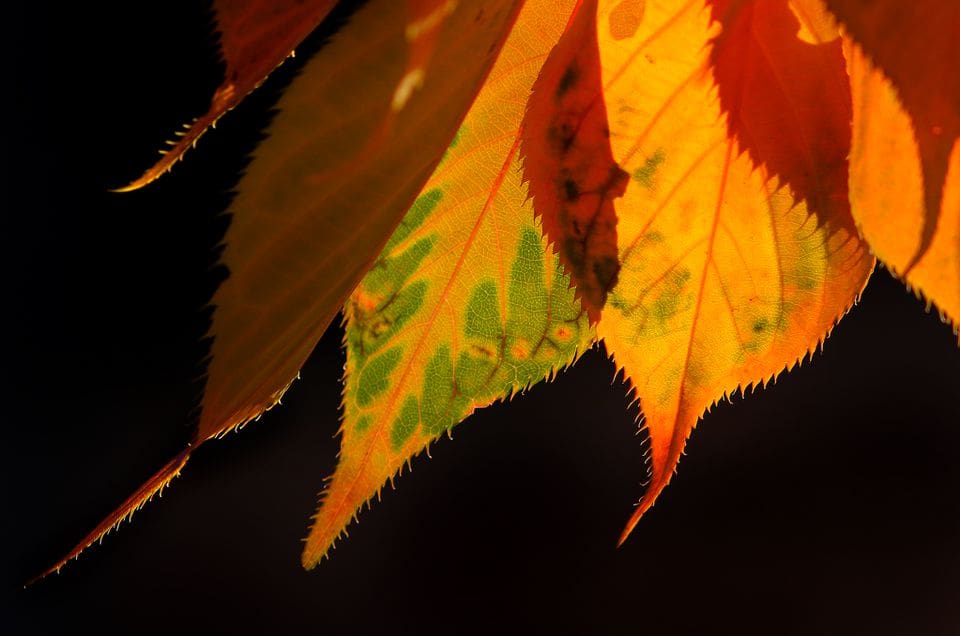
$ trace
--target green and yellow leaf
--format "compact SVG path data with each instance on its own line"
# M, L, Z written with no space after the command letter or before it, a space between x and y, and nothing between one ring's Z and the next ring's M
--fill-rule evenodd
M410 14L407 4L383 0L367 3L312 61L279 100L277 114L238 185L222 260L231 273L213 297L212 353L197 439L207 439L248 421L276 403L354 287L371 264L437 164L491 66L520 8L518 0L498 0L453 5L430 0L438 13L432 18Z
M324 492L302 556L305 567L314 567L364 504L415 455L475 410L548 378L575 359L593 340L592 329L555 257L546 248L522 183L518 153L520 125L529 91L552 44L561 33L570 11L569 2L550 0L528 1L488 80L445 157L371 269L345 305L347 358L340 464Z

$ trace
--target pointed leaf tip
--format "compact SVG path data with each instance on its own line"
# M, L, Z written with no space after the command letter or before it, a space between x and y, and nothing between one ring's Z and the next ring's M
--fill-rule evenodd
M341 450L337 470L327 486L309 532L302 560L307 569L318 564L360 509L420 453L475 410L507 398L551 376L555 370L569 364L593 341L593 333L555 256L548 249L536 225L520 173L518 136L525 101L544 57L567 21L563 3L541 0L528 0L492 72L442 161L368 273L347 302L345 385Z
M620 539L624 539L670 481L695 423L716 400L740 387L765 379L814 350L863 289L874 262L855 232L848 210L842 205L826 206L817 211L790 188L781 188L764 161L755 162L727 121L730 105L717 95L720 88L709 71L719 29L704 0L677 3L666 0L647 0L642 21L632 35L602 27L618 3L611 0L599 3L600 65L608 108L613 159L631 176L632 184L617 201L620 274L596 330L636 391L650 436L651 482ZM756 10L765 0L745 0L735 5L741 11Z
M112 190L114 192L129 192L146 186L170 170L210 127L214 127L219 118L237 105L289 56L294 49L316 28L337 4L337 0L214 0L213 8L215 27L219 38L221 55L225 64L225 78L213 94L208 111L177 132L175 141L166 143L171 147L165 150L161 159L130 183Z

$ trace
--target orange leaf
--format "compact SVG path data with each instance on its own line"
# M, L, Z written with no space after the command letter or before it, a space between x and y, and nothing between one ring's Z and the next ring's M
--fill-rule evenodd
M613 158L633 177L618 205L621 276L596 329L637 393L650 435L652 481L622 536L626 536L670 480L691 430L705 411L720 398L771 379L813 352L863 289L874 263L856 234L846 205L826 205L813 218L812 205L777 184L777 173L750 157L764 146L749 147L739 137L748 127L727 122L737 114L722 97L716 61L718 55L710 44L724 42L704 0L687 1L649 0L628 37L617 13L625 3L608 0L600 4L599 31L604 93L609 110ZM786 4L785 0L751 0L735 5L749 17L761 4ZM814 161L786 162L788 168L815 166ZM777 54L789 55L802 47L784 45ZM829 146L825 164L835 164L835 148ZM736 25L740 18L728 12L723 21ZM824 68L814 64L804 72L819 73Z
M131 191L145 186L169 170L223 114L234 107L263 81L271 71L284 61L310 32L323 20L336 4L336 0L215 0L213 4L216 27L220 37L220 47L225 66L225 79L214 93L208 111L190 124L164 152L162 158L140 177L117 191Z
M907 2L896 0L827 0L828 7L839 19L854 42L860 45L867 58L890 80L912 125L923 176L923 224L918 249L904 268L905 272L918 263L933 241L941 211L945 205L944 194L953 152L960 135L960 75L956 68L956 47L960 37L960 3L953 0L914 0ZM912 203L905 209L914 209L916 204Z
M623 194L629 176L613 160L601 83L596 24L597 0L585 0L579 4L566 33L551 53L533 87L522 129L524 177L528 180L536 214L541 217L544 231L557 252L593 322L598 321L609 291L616 283L620 266L617 257L617 220L613 200Z
M828 5L841 21L850 37L845 44L853 93L854 120L850 183L854 218L877 256L909 285L928 296L957 328L960 323L960 76L954 63L956 45L960 38L960 3L926 0L908 3L884 0L863 3L853 0L828 0Z

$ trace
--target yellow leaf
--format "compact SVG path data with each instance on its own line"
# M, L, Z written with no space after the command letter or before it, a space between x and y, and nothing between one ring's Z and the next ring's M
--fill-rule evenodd
M600 1L598 30L613 157L634 178L617 204L621 272L596 329L637 393L650 435L652 482L623 534L623 540L670 480L691 429L710 406L730 393L767 381L815 350L863 289L874 263L839 205L817 219L787 188L779 189L764 167L757 167L737 141L730 137L709 60L711 42L719 30L703 0L677 2L650 0L629 38L610 21L620 2Z

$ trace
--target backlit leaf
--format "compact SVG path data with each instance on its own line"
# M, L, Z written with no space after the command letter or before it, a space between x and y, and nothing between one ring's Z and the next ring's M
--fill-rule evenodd
M710 45L710 61L730 134L756 165L762 165L770 175L789 187L795 196L806 203L808 210L824 221L830 220L834 225L850 221L847 158L850 151L851 101L839 31L828 22L820 0L767 1L709 0L712 18L723 27Z
M960 75L951 61L960 35L960 3L949 0L528 0L371 0L366 3L215 1L227 75L210 108L166 158L129 187L139 187L166 169L214 120L256 86L318 22L341 27L292 82L236 191L222 257L231 275L215 294L207 385L192 445L168 463L66 557L72 557L166 485L181 470L194 446L244 424L278 402L337 311L344 308L346 358L339 462L312 522L301 561L314 568L361 509L418 454L474 411L550 378L600 337L640 403L650 440L650 484L621 537L622 542L670 481L693 427L718 400L767 382L811 356L862 291L875 264L872 252L960 326Z
M438 15L412 14L408 5L425 7L425 0L405 4L383 0L364 5L287 89L277 106L279 111L237 188L223 259L231 274L214 296L213 346L198 438L203 440L251 419L276 402L379 251L438 162L496 56L521 4L515 0L501 0L453 5L430 0Z
M230 274L214 295L213 336L206 388L192 447L249 421L277 403L332 320L385 243L442 156L498 54L522 4L521 0L491 0L455 3L439 0L371 0L348 16L345 24L304 68L278 101L276 114L242 179L229 210L231 218L222 259ZM169 482L185 464L190 454L185 451L110 515L51 571L82 551Z
M623 197L617 201L621 271L597 330L613 357L637 392L650 436L652 473L650 486L624 532L624 538L670 480L691 429L712 404L735 391L767 381L814 351L864 287L874 262L854 232L844 205L825 206L816 218L809 203L792 195L802 187L778 189L776 176L765 165L772 160L761 154L758 164L750 157L763 146L748 147L727 131L750 130L752 113L735 109L750 102L735 96L724 100L720 95L736 77L723 77L711 63L718 54L713 47L723 42L721 29L703 0L646 2L642 19L633 20L628 37L616 12L623 3L607 0L600 3L599 40L614 159L633 177ZM746 11L778 0L741 2L735 10ZM753 69L748 55L741 70L748 78ZM796 140L792 129L784 133L788 144ZM792 169L779 176L790 185ZM737 24L736 16L727 16L723 23ZM727 123L737 116L742 124Z
M164 152L162 158L140 177L120 190L124 191L137 189L146 185L168 171L217 119L235 106L264 80L269 73L291 55L297 45L321 22L337 3L337 0L213 0L213 12L220 43L220 49L225 66L225 79L213 95L208 111L185 128Z
M850 34L846 46L854 105L850 184L854 218L874 252L893 271L935 303L955 327L960 326L960 75L957 71L955 50L960 37L960 3L924 0L918 2L829 0L828 4Z
M374 265L347 303L345 392L341 450L338 468L324 493L308 537L302 561L306 567L314 567L364 504L417 453L476 409L505 398L557 372L592 342L593 333L555 256L549 253L537 227L520 173L519 132L527 95L550 48L564 27L571 3L553 0L529 0L482 91L444 159Z
M596 5L592 2L580 3L570 28L551 53L534 86L523 124L524 177L528 180L535 211L542 220L544 230L559 256L593 322L598 321L610 289L616 284L619 267L617 255L617 220L613 200L622 194L629 176L613 161L601 84L599 53L596 35Z

